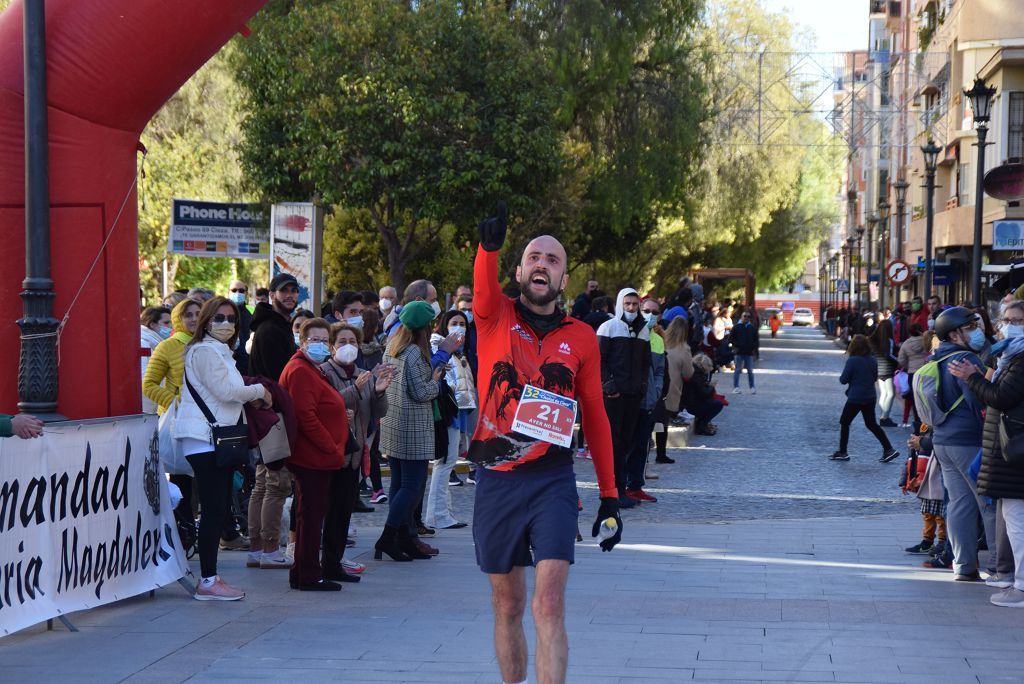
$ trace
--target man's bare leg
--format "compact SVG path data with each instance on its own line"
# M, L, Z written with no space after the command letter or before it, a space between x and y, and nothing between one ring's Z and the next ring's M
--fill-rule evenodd
M565 592L570 565L568 561L550 559L538 561L536 568L536 577L532 608L537 637L536 654L535 658L538 684L561 684L565 682L568 659L568 642L565 627Z
M527 680L528 652L522 620L525 612L526 596L525 567L516 567L508 574L489 574L492 590L492 601L494 613L494 635L495 649L503 680L510 683L518 683Z

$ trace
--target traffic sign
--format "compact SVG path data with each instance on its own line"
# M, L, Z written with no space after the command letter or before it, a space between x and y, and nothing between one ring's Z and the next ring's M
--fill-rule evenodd
M890 262L886 268L886 275L888 279L893 285L900 286L908 282L911 277L911 267L904 261L896 259Z

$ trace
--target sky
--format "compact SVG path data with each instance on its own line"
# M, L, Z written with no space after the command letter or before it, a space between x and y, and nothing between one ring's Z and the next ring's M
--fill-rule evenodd
M837 52L867 49L868 11L869 0L760 0L762 6L773 12L782 12L791 18L799 28L809 28L814 34L817 41L812 50L823 52Z

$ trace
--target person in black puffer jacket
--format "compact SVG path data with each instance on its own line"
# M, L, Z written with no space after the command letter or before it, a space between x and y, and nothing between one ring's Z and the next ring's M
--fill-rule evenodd
M1017 408L1024 400L1024 337L1013 337L1004 351L992 380L987 380L982 369L969 362L953 360L948 368L952 374L964 380L978 399L987 406L983 432L982 460L977 483L978 495L996 499L996 519L1005 523L1010 549L1004 549L997 543L996 574L993 585L1004 590L989 598L994 605L1008 607L1024 607L1024 464L1014 464L1006 461L1002 453L999 434L999 426L1003 413ZM1005 316L1024 319L1024 307L1007 309ZM1014 563L1010 562L1007 551L1012 553Z

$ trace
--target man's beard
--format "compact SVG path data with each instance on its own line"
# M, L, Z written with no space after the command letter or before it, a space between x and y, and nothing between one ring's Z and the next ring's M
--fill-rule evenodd
M535 306L542 307L556 301L560 293L558 289L553 284L549 282L546 293L539 295L534 294L530 289L532 275L521 279L519 284L522 295L526 300Z

